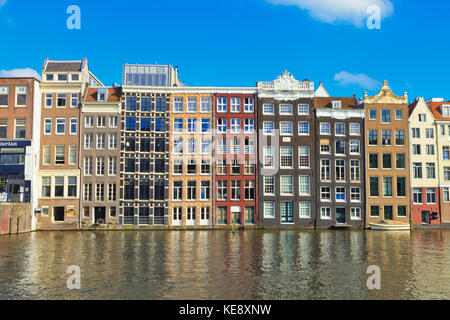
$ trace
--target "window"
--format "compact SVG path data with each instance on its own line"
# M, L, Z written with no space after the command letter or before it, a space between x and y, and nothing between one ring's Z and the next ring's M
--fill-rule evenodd
M383 130L382 133L382 145L391 145L391 131L389 130Z
M299 195L302 196L309 196L310 194L310 176L306 175L300 175L299 178Z
M244 120L244 132L246 133L250 133L250 134L254 132L254 119L251 119L247 118L245 119Z
M351 187L350 190L350 201L355 202L360 202L361 200L361 189L358 187Z
M187 133L196 133L197 129L196 123L197 125L197 119L193 118L189 118L188 120L187 118Z
M187 174L189 175L193 175L197 174L197 166L196 159L188 159L187 164Z
M46 165L50 165L51 159L51 146L47 145L43 146L43 164Z
M293 176L280 176L280 186L281 190L280 191L281 195L293 195Z
M398 206L398 210L397 215L399 217L406 217L407 215L406 210L406 206Z
M377 130L369 130L369 145L378 145L378 134Z
M392 169L392 155L390 154L383 154L383 169Z
M239 180L232 180L231 183L231 200L241 200L241 181Z
M349 127L350 133L350 135L355 136L359 136L361 132L360 131L360 124L356 123L350 123Z
M183 132L183 119L174 119L173 122L173 133L178 133L182 134Z
M309 115L309 105L307 104L299 104L298 107L298 115Z
M436 178L435 169L435 163L426 163L427 178L430 179L434 179Z
M358 140L350 140L350 153L353 154L360 154L360 141Z
M42 197L51 197L51 177L42 177Z
M350 176L351 181L359 182L361 179L360 165L360 161L358 160L350 160Z
M181 175L183 172L183 160L179 159L174 159L173 162L173 175Z
M247 200L255 200L255 181L251 180L246 180L244 184L244 199Z
M182 190L183 188L182 183L183 185L182 181L174 181L173 184L173 194L172 198L174 201L181 200L182 200Z
M166 98L155 98L155 112L166 112Z
M217 181L217 194L218 200L222 201L226 201L227 199L227 192L228 188L227 187L227 181L225 180L221 180Z
M266 135L274 135L274 122L270 121L266 121L264 122L263 123L263 134Z
M44 121L44 135L51 135L52 129L52 119L50 118L45 118Z
M420 129L418 128L412 128L412 138L420 138Z
M280 147L280 162L281 168L292 168L293 166L293 151L292 147Z
M219 97L218 99L217 97L217 112L219 113L223 113L227 112L227 98L223 97Z
M87 133L89 134L85 134L84 141L84 145L85 149L92 149L93 147L93 134L91 133Z
M149 173L150 171L150 159L142 158L140 160L140 166L139 171L145 173Z
M379 217L379 214L380 210L379 206L371 206L370 209L370 216L373 217Z
M99 149L105 149L106 139L106 134L102 133L103 134L97 134L97 141L96 148Z
M241 110L241 99L239 98L234 97L232 98L231 99L231 103L230 112L235 113L239 113Z
M200 112L203 113L210 113L211 111L211 98L209 97L202 97L201 100L201 108Z
M413 177L417 179L421 179L422 177L422 163L413 163Z
M76 135L77 133L78 119L76 118L70 118L70 134L72 135Z
M78 102L79 97L78 93L72 93L71 96L71 107L73 108L77 108L79 105L79 100Z
M422 189L418 188L413 188L413 203L416 204L421 204L423 203L422 194Z
M45 107L46 108L52 108L53 104L53 94L49 93L51 94L46 94ZM0 93L0 99L1 100L1 95L2 96ZM1 93L1 89L0 87L0 91ZM1 101L0 100L0 103L1 106Z
M77 197L77 177L68 177L68 197Z
M324 201L331 201L331 188L329 187L321 187L320 190L321 200Z
M64 135L65 133L66 119L64 118L57 118L56 121L56 135Z
M443 171L444 175L444 180L449 181L450 179L450 167L444 167Z
M110 117L109 118L109 126L112 128L118 128L118 117L116 116L112 116Z
M440 135L443 136L445 135L445 126L444 125L440 125Z
M141 128L140 126L141 131L147 131L147 132L151 131L151 119L149 118L141 118L140 124L141 122Z
M54 196L57 197L64 197L64 177L55 177L55 185Z
M15 139L25 139L26 137L26 119L15 119Z
M396 157L396 168L399 169L405 169L405 154L397 154Z
M310 168L310 147L308 146L300 146L298 147L299 161L299 168Z
M396 141L395 144L398 145L404 145L405 143L405 134L404 130L396 130L395 133L395 137Z
M445 160L449 160L450 158L450 147L448 146L443 146L443 159Z
M345 153L345 141L341 140L337 140L335 144L336 147L335 148L336 155L344 155Z
M0 139L6 139L7 137L8 119L0 119Z
M293 113L293 106L290 104L280 104L279 107L279 114L282 115L292 115Z
M217 154L226 154L227 152L227 142L226 138L220 138L218 139L217 140Z
M263 107L263 114L266 115L273 115L274 113L274 105L272 104L264 104Z
M252 206L246 206L244 210L245 210L245 223L248 224L254 224L255 222L255 208Z
M361 208L351 208L351 220L361 220Z
M226 175L227 173L227 167L226 160L217 160L217 174L220 175Z
M404 177L397 177L397 196L400 197L405 197L406 195L406 178Z
M443 188L444 202L450 202L450 187L445 187Z
M104 188L104 184L96 184L96 195L95 200L98 202L103 202L104 200L104 196L105 192Z
M164 132L166 130L165 127L165 119L163 118L155 118L155 131L158 132Z
M136 97L126 97L126 110L129 111L136 111Z
M427 128L425 129L426 137L426 138L431 139L435 138L434 137L434 130L431 128Z
M275 177L273 176L265 176L263 177L264 183L264 195L274 195L275 193Z
M419 114L418 117L419 122L426 122L426 115L424 114Z
M300 201L299 204L299 217L302 218L310 218L311 204L309 201Z
M331 219L331 208L327 207L321 207L321 219L323 219L327 220Z
M263 149L263 162L264 168L273 168L274 166L274 147L266 146L264 146Z
M233 159L231 163L231 174L234 175L240 175L241 165L238 159Z
M283 121L281 122L280 123L280 134L281 136L292 135L293 133L293 126L292 122L288 121Z
M188 97L187 113L196 113L197 111L197 98L195 97Z
M58 81L67 81L68 77L67 79L67 74L58 74Z
M72 81L78 81L79 79L79 75L77 74L73 74L71 75Z
M328 181L332 178L331 177L330 160L326 159L322 159L321 162L320 168L321 176L321 180L324 181Z
M93 123L94 119L92 116L87 116L85 119L85 127L87 128L91 128L93 127Z
M226 133L227 131L227 119L221 118L219 118L217 122L217 129L218 133Z
M309 135L309 122L298 122L298 135Z
M210 119L201 119L201 132L204 133L210 133L211 125Z
M249 139L247 136L244 140L245 145L244 146L244 150L245 154L254 154L255 152L255 140L253 139Z
M117 158L115 157L109 157L108 174L111 176L115 176L117 173Z
M63 94L57 94L57 107L66 107L66 94L62 93Z
M323 135L330 135L331 133L331 128L330 123L320 123L320 134Z
M196 152L196 140L195 138L191 138L187 140L187 144L186 149L187 154L195 154Z
M175 97L173 101L173 112L176 113L182 113L183 111L183 106L184 104L183 97Z
M395 120L402 120L403 116L402 118L402 110L396 110L395 113Z
M392 177L383 177L383 196L386 197L392 197L393 194L392 189Z
M110 134L109 137L109 149L117 149L118 143L118 135L114 133L115 134Z
M376 154L369 154L369 168L372 169L378 169L378 154L374 153Z
M345 181L345 160L336 160L336 164L335 162L336 168L336 180L339 181Z
M92 184L84 184L83 191L83 197L84 201L92 201L92 196L93 188Z
M117 188L115 183L111 184L108 184L108 201L116 201L117 199Z
M244 164L244 174L247 175L251 175L255 174L255 165L252 160L248 159L245 159Z
M201 154L210 154L211 150L210 149L210 139L202 139L201 142Z
M208 159L202 159L201 162L201 174L203 175L207 175L211 173L211 161Z
M135 180L133 179L125 179L124 183L125 187L125 192L124 190L125 195L124 196L125 200L134 200L135 198Z
M92 175L92 171L93 163L92 157L85 157L84 160L84 175L88 176Z
M377 118L377 111L375 110L369 110L369 120L376 120Z
M346 200L346 188L344 187L336 187L336 201L341 202L347 201Z
M241 129L241 119L232 119L230 120L231 124L231 133L240 133Z
M369 189L370 189L369 193L370 197L378 197L379 195L379 182L378 177L370 177L369 180Z
M281 202L281 222L284 223L292 223L294 219L293 218L293 202Z
M155 162L154 167L155 173L164 173L165 171L165 159L163 158L158 158L154 160L156 161Z
M9 87L0 87L0 106L5 107L7 107L9 104Z
M69 147L69 165L76 165L77 153L77 147L76 145L72 145L70 146Z
M435 154L434 149L434 145L426 145L426 154L429 155L433 155Z
M320 153L323 154L330 154L331 152L331 147L329 143L329 140L325 140L327 141L321 141L320 148Z
M336 123L335 126L335 135L338 136L344 136L345 134L345 124L343 123Z
M415 155L420 155L421 153L421 145L415 144L413 144L412 147L412 153Z
M105 173L105 157L97 157L96 160L96 175L99 176L103 176ZM131 172L134 172L134 168L133 171ZM133 159L132 159L133 161L135 160ZM127 158L126 160L128 160ZM134 165L134 162L133 163Z
M273 201L264 201L264 218L275 218L275 202Z
M391 110L383 110L381 111L382 123L389 123L391 122L390 111Z
M427 188L427 203L430 204L435 204L436 202L436 190L433 188Z
M154 182L154 200L164 200L165 198L165 180L163 179L155 179ZM158 208L155 208L155 211L157 211ZM157 212L155 212L155 215L157 215Z
M64 165L65 163L65 146L56 146L55 149L55 165Z
M252 98L245 98L244 101L244 112L246 113L250 113L254 112L254 99Z

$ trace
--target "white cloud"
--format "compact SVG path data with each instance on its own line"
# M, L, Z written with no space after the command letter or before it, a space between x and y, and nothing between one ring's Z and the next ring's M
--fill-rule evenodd
M380 87L380 82L370 77L365 74L353 74L346 71L342 71L334 75L334 80L338 82L340 86L356 85L364 89L374 90Z
M365 21L369 16L366 10L373 5L380 7L381 19L391 16L394 10L391 0L266 0L270 3L277 5L290 5L299 7L300 9L308 11L311 17L320 21L332 24L345 23L350 23L358 27L365 25Z
M24 68L22 69L0 70L0 77L20 78L21 77L34 77L38 79L42 79L41 78L38 72L33 69L29 68Z

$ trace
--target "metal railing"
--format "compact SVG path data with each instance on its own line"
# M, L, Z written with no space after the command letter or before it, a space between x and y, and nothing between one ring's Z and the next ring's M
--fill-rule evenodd
M5 203L30 203L31 201L31 195L27 193L0 193L0 202Z

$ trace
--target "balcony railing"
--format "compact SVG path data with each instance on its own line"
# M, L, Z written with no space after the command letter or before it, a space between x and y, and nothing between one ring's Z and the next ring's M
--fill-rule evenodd
M30 194L20 193L0 193L0 202L5 203L30 203L31 201L31 196Z

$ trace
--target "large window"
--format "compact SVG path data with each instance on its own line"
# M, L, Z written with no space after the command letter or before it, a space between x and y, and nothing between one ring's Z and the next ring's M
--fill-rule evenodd
M188 113L196 113L197 111L197 98L195 97L188 97L188 101L187 110Z
M311 208L311 203L308 201L300 201L299 204L299 217L302 218L310 218Z
M293 166L293 148L289 146L285 147L280 147L280 162L281 168L292 168Z
M201 100L201 108L200 112L203 113L210 113L211 111L211 98L209 97L202 97Z
M246 180L244 184L244 199L247 200L255 200L255 182L252 180Z
M393 193L392 188L392 177L383 177L383 196L388 197L392 197Z
M264 135L274 135L274 122L270 121L266 121L264 122L263 123L263 131Z
M336 180L339 181L345 181L346 177L345 171L345 160L336 160Z
M0 119L0 139L7 139L8 120L9 119Z
M358 181L358 183L361 179L360 165L360 161L358 160L350 160L350 176L351 174L350 180L355 182Z
M300 146L298 147L299 161L299 168L310 168L310 147L308 146Z
M241 181L239 180L232 180L231 183L231 200L241 200Z
M241 98L233 97L232 99L231 97L230 110L233 113L237 113L241 112Z
M321 178L322 181L328 181L331 179L331 175L330 160L328 159L322 159L321 162L320 170Z
M223 113L227 112L227 98L223 97L219 97L218 99L217 97L217 112L219 113Z
M405 197L406 195L406 178L404 177L397 177L397 196L400 197Z
M265 176L263 177L264 189L264 195L274 195L275 193L275 177L273 176Z
M275 202L273 201L264 201L264 218L275 218Z
M293 176L285 175L287 176L280 176L280 186L281 190L280 191L281 195L293 195Z
M64 165L65 163L65 146L56 146L55 149L55 165Z
M378 197L379 195L379 181L378 177L370 177L369 180L369 193L370 197Z
M282 202L280 203L281 207L281 222L284 223L291 223L294 221L293 216L293 202Z
M302 196L309 196L310 194L310 176L306 175L300 175L299 178L299 195Z
M222 201L226 201L227 199L227 189L228 191L227 185L227 181L225 180L221 180L217 181L217 196L218 200Z
M309 122L298 122L298 135L308 135L310 134L309 127Z
M26 119L15 119L15 139L25 139L26 137Z

